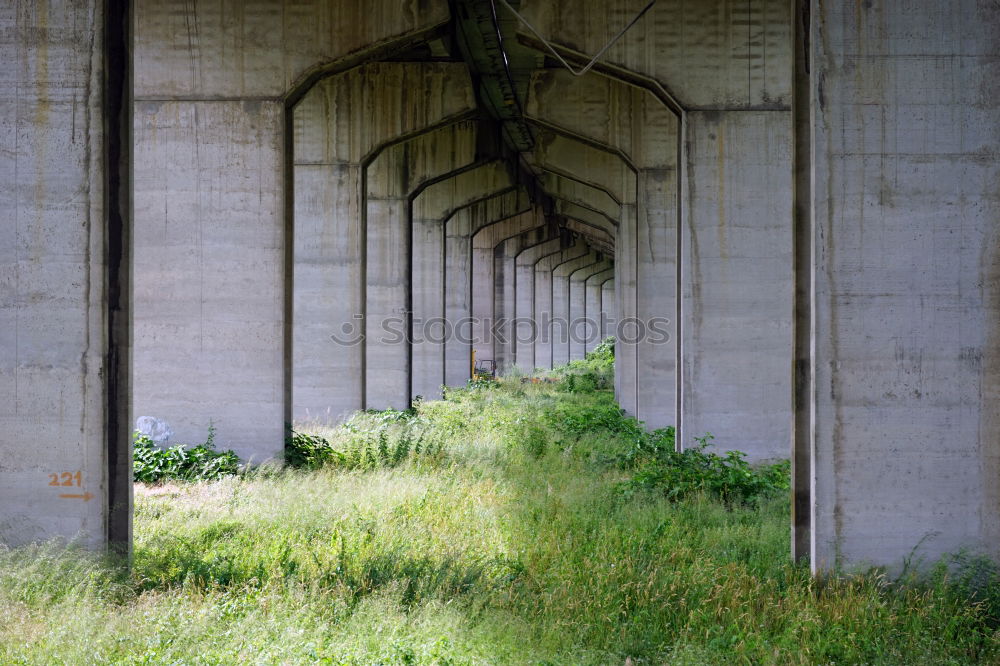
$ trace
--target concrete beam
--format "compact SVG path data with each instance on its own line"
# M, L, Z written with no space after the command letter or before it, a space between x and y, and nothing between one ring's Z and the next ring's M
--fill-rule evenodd
M411 46L444 29L451 16L446 0L433 0L403 7L393 0L349 0L332 4L324 0L273 0L247 6L244 0L225 0L179 7L174 3L155 0L136 1L134 56L136 98L202 99L276 99L307 90L316 79L332 69L343 70Z
M601 284L601 302L600 306L603 324L601 334L602 340L608 337L616 334L617 316L616 302L615 300L617 292L615 286L615 281L613 277Z
M660 0L625 36L602 56L595 70L628 78L636 82L652 82L666 94L677 97L685 108L787 108L791 97L791 28L789 3L783 0L763 0L749 4L736 0L706 0L693 3L676 0ZM625 0L557 0L553 1L525 0L518 5L521 13L569 59L578 64L586 63L609 39L607 26L620 25L637 12L638 6ZM545 49L519 24L519 38L541 50Z

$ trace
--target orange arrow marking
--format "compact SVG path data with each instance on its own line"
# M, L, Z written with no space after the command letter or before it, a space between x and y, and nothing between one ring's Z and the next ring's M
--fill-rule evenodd
M62 498L77 499L81 499L85 502L89 501L95 496L88 491L84 493L80 494L60 494L59 497Z

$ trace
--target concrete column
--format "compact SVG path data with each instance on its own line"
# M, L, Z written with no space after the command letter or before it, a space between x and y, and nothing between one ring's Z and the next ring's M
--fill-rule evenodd
M585 358L588 343L592 343L596 337L596 319L593 326L588 320L587 308L589 295L588 288L588 282L590 278L606 271L611 267L611 262L602 254L601 261L593 266L579 269L570 274L569 279L570 324L569 353L570 360L579 360Z
M295 300L293 346L293 397L296 417L335 421L349 412L366 407L368 346L370 336L377 361L373 373L375 406L398 404L407 388L405 346L397 346L395 355L380 348L382 316L391 316L395 299L398 309L405 308L404 261L406 250L406 192L400 187L401 174L381 173L393 164L394 150L374 168L375 179L369 188L367 168L383 146L466 116L475 104L466 68L458 63L374 63L318 81L295 108ZM371 303L375 304L377 323L369 330L367 316L369 277L374 277ZM373 251L373 271L367 269L369 250ZM411 85L424 92L420 96L409 93ZM371 208L362 198L373 194ZM407 163L402 157L396 159L400 168Z
M791 162L791 124L789 112L778 109L769 111L694 112L688 113L687 191L688 195L683 282L684 423L688 437L712 432L719 450L741 449L754 461L788 457L791 423L789 418L792 303Z
M565 327L560 328L555 320L553 293L553 268L570 260L585 256L591 252L591 248L582 239L577 238L574 243L565 249L538 259L533 268L534 280L535 321L539 330L535 340L535 364L537 368L548 369L553 368L553 339L566 335Z
M1000 13L988 3L931 4L881 3L857 8L836 3L812 3L809 78L796 77L796 87L806 86L811 117L796 128L796 141L811 150L813 192L806 219L797 220L797 241L812 247L813 261L808 302L797 304L813 314L812 441L799 439L795 444L812 452L811 560L815 570L876 564L898 570L906 557L925 561L964 549L1000 558L1000 224L1000 105L997 63L1000 56Z
M425 133L413 139L395 144L381 151L369 165L366 172L367 202L366 307L365 370L366 408L383 409L387 408L404 409L410 405L410 349L407 339L410 326L410 303L412 240L412 228L410 218L410 200L415 191L437 178L472 164L476 157L476 121L467 120Z
M201 442L211 422L218 428L217 443L258 462L282 452L285 422L291 419L286 349L291 345L286 297L288 229L293 204L285 198L288 108L322 64L329 67L355 64L441 27L448 19L447 3L434 0L421 12L401 12L390 0L332 5L318 0L307 0L292 7L280 2L254 6L253 11L222 11L218 2L193 4L186 20L177 20L177 7L170 3L136 2L134 27L135 221L135 412L167 419L180 442ZM299 214L327 210L358 180L352 169L330 166L307 183L318 186L293 203ZM332 236L316 236L316 261L336 253ZM338 232L336 243L351 244L352 235ZM348 384L356 373L339 375ZM331 330L317 335L328 342ZM311 408L332 406L322 400Z
M498 368L507 369L516 365L516 334L518 297L525 297L525 290L518 282L517 258L522 251L530 247L536 247L539 243L551 239L551 230L546 224L544 212L536 207L533 212L537 226L529 231L518 234L501 242L495 252L495 292L494 315L498 323L497 339L494 346L494 354L497 360ZM530 299L531 292L526 292Z
M601 339L602 341L608 337L615 335L617 320L616 295L615 281L613 277L604 282L601 286L601 302L600 306L602 326L601 333Z
M602 307L603 285L614 277L614 267L609 263L609 267L602 271L590 275L585 282L585 302L584 317L587 321L583 352L585 354L591 352L604 338L604 331L606 327L602 319L603 311Z
M637 231L639 240L636 273L636 301L638 320L645 331L636 349L637 377L636 416L650 428L676 426L678 422L677 363L677 290L678 216L676 168L647 168L640 171Z
M481 229L493 222L513 217L529 209L530 205L525 192L519 188L509 188L500 193L459 209L444 224L446 239L444 288L446 303L446 317L454 332L445 345L445 383L449 386L463 386L471 378L472 352L474 345L481 345L486 334L478 322L492 315L492 279L483 287L483 279L476 277L476 267L483 267L482 258L474 264L472 238ZM486 256L486 264L492 268L492 251ZM477 287L483 294L480 299L474 299L474 291ZM473 309L478 302L479 310ZM485 304L489 304L488 313Z
M496 274L496 249L504 239L538 228L540 223L544 224L537 211L530 209L530 203L525 199L523 203L525 210L517 212L515 216L499 220L485 225L474 233L471 242L473 276L472 277L472 313L476 322L473 327L474 345L477 360L495 360L500 368L497 350L504 345L497 345L495 326L501 313L497 309L496 291L498 282L502 283L502 277Z
M591 248L590 252L583 256L560 263L553 266L551 283L553 332L552 341L552 365L556 366L567 363L570 359L570 341L572 336L571 275L577 270L592 267L602 261L601 255Z
M116 2L25 4L5 12L0 48L7 63L0 100L3 131L0 135L0 192L8 217L0 229L0 542L9 546L61 537L94 549L110 545L126 550L130 539L131 487L128 320L129 314L128 126L127 5Z
M615 278L616 292L615 299L619 316L616 331L615 354L615 394L620 407L633 416L637 414L637 379L639 372L637 362L637 342L639 338L636 279L637 255L639 241L637 235L635 206L623 206L621 222L617 230L615 263L616 273Z
M461 247L448 248L446 224L457 212L479 201L485 200L499 192L511 191L513 182L504 163L494 160L425 187L411 202L411 216L414 237L412 265L413 297L412 306L414 327L419 326L427 335L415 336L412 348L412 394L431 398L440 397L440 387L445 384L445 350L449 340L455 342L457 321L449 318L445 289L449 251L461 253ZM456 307L463 297L453 292L451 297L454 301L451 314L461 318L469 313L456 315ZM453 263L453 278L463 264ZM457 229L451 231L460 237L468 231ZM455 283L451 286L459 290L465 283Z
M541 258L559 251L564 247L566 239L561 235L523 249L515 257L515 328L514 333L515 351L514 360L516 365L522 372L529 373L535 369L535 340L539 334L538 323L535 317L535 263Z

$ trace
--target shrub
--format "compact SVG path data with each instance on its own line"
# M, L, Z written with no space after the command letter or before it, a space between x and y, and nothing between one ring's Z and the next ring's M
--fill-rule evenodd
M239 457L232 450L216 451L214 446L215 428L211 424L205 443L189 448L182 444L167 448L160 448L149 438L137 432L134 436L133 469L134 480L138 482L153 483L169 480L198 481L211 481L239 473L241 469Z
M706 450L713 436L707 434L697 440L699 445L679 451L652 443L633 460L638 466L633 478L622 485L624 492L630 492L639 489L656 489L672 500L679 500L696 493L707 493L717 497L728 504L756 502L790 489L790 462L784 461L772 465L752 466L745 460L745 454L739 451L728 451L723 456Z

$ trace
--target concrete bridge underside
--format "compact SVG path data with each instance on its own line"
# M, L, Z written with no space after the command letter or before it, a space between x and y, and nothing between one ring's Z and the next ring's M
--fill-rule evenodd
M964 548L1000 558L1000 16L987 2L823 4L814 0L660 0L582 76L562 65L580 68L641 8L629 0L519 0L520 18L489 0L314 0L183 4L165 0L26 3L1 18L8 69L0 95L2 191L9 215L0 229L0 542L14 544L57 537L126 549L131 539L131 428L138 414L164 418L183 442L201 441L213 423L220 443L257 463L281 455L287 423L337 419L356 409L406 406L469 379L472 357L530 371L581 357L606 335L617 334L615 393L622 408L654 427L675 426L681 446L710 431L718 448L745 450L753 460L793 458L793 554L820 570L869 564L895 566L913 552L927 559ZM547 335L552 322L594 321L584 339Z

